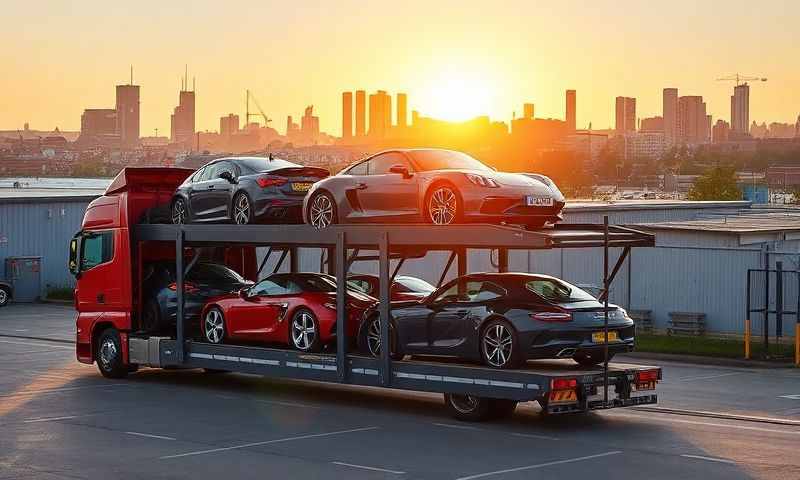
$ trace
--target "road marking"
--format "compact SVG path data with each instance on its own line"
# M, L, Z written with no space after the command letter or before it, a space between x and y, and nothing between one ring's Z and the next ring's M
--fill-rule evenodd
M794 394L790 395L784 395L778 397L780 398L784 398L794 400L800 400L800 394Z
M722 412L701 411L649 406L641 406L637 407L632 407L630 411L652 412L656 413L683 416L689 416L750 422L755 423L769 423L783 425L800 426L800 420L795 420L783 418L752 416L734 414Z
M49 417L39 418L37 418L24 420L24 423L35 423L42 422L55 421L71 419L77 418L78 417L74 415L72 416Z
M347 463L343 462L333 461L332 464L348 467L373 471L377 471L382 472L394 474L401 475L405 474L406 472L387 469L376 467L367 466Z
M704 380L744 374L745 372L730 372L728 373L717 374L711 375L693 376L681 378L677 379L676 382Z
M696 459L714 462L730 464L735 464L736 462L732 460L718 458L696 455L682 454L681 457Z
M325 437L330 436L348 433L352 433L379 429L380 427L375 426L359 428L316 434L312 434L265 441L239 445L235 446L218 448L165 456L160 457L161 460L199 455L239 449L251 447L285 442L305 439Z
M599 458L620 454L623 453L620 451L610 451L605 453L569 459L555 461L532 465L527 466L489 472L463 477L458 478L457 480L470 480L508 473L537 469L551 466L579 462Z
M5 340L0 340L0 343L12 344L21 345L41 347L52 348L57 348L73 350L76 348L74 346L58 345L38 343L26 342L13 341Z
M511 435L525 438L529 438L545 440L557 441L560 440L559 438L542 435L529 434L523 433L511 433Z
M460 429L465 430L481 430L480 428L472 426L462 425L449 424L439 423L433 423L433 425L448 428Z
M174 441L176 438L151 434L137 432L129 431L125 431L126 434L135 436L151 438L166 440Z
M221 398L227 400L233 400L252 401L260 403L272 404L280 406L295 407L310 409L319 409L323 407L308 404L296 403L273 400L269 400L253 398L242 396L219 395L215 395L216 397Z
M15 329L12 331L19 332L26 332L30 330L26 329Z
M129 384L107 384L105 385L79 386L80 387L69 387L53 389L49 389L33 390L23 391L7 394L0 394L0 398L4 397L8 397L32 395L55 393L84 389L97 388L105 388L119 386L133 386Z
M774 433L790 435L800 435L800 430L792 431L772 429L739 425L721 424L717 423L693 421L676 419L661 418L657 418L653 416L649 416L645 417L638 414L627 413L627 414L635 417L639 417L644 420L649 420L670 423L680 423L685 424L707 426L736 429Z

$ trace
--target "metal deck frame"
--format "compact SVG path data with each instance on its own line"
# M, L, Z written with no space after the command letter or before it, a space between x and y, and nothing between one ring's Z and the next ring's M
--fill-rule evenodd
M297 270L297 248L322 248L325 252L328 272L334 271L339 285L344 285L350 265L356 260L377 260L379 264L379 310L383 345L389 345L390 280L399 272L400 265L390 272L390 259L406 260L431 251L450 251L451 255L442 274L444 279L454 260L458 258L458 276L466 274L467 249L490 249L498 251L498 271L508 271L508 250L539 250L557 248L603 248L605 264L603 301L608 304L607 293L614 278L632 247L654 247L654 235L619 226L609 225L606 217L605 224L567 224L535 230L493 225L336 225L320 230L304 225L137 225L132 240L138 245L146 241L175 242L177 310L176 338L158 342L161 365L227 370L270 376L446 393L467 394L524 401L539 399L549 391L551 379L558 377L576 378L584 393L580 411L657 402L655 394L630 398L630 384L638 367L605 365L603 369L581 369L562 360L517 370L499 370L486 367L442 362L392 361L386 348L379 359L347 353L345 288L337 289L336 354L308 354L297 351L256 346L212 345L187 339L183 310L183 290L185 271L184 248L243 245L269 247L268 255L258 268L261 273L271 252L281 251L280 264L289 253L292 272ZM610 248L623 248L611 275L607 270ZM603 401L587 401L589 391L596 391L601 385L604 392ZM621 397L608 401L608 386L614 386ZM377 251L377 255L358 256L362 250Z

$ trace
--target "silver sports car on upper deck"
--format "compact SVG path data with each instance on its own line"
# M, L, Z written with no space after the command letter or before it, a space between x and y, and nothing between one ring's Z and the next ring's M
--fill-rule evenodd
M423 222L441 225L475 222L484 223L507 223L535 228L562 220L561 211L565 202L564 196L550 179L542 175L498 172L466 154L450 150L432 149L396 149L378 153L345 169L338 174L314 183L303 203L303 221L320 229L332 224L369 223Z

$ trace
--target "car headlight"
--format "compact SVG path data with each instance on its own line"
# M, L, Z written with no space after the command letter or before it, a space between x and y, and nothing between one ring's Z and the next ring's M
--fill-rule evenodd
M477 174L467 173L466 176L468 180L476 186L492 188L500 188L496 181L490 178L482 176Z

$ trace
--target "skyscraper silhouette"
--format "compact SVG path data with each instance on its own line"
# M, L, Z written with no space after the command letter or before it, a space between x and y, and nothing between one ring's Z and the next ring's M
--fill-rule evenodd
M407 95L404 93L397 93L397 125L400 129L407 127Z
M662 109L662 113L666 143L673 144L676 142L678 134L678 88L663 88Z
M632 132L636 131L636 99L629 97L620 97L616 97L615 113L615 129L617 134L620 135L628 132Z
M353 97L352 92L342 92L342 139L348 140L352 138L353 130Z
M356 137L363 137L366 133L366 92L363 90L357 90L355 93L355 133Z
M731 131L741 135L749 133L749 85L745 83L734 87L734 94L731 98Z
M575 132L576 128L576 90L566 90L566 114L565 118L568 130L571 133Z
M128 85L116 85L116 129L122 145L128 147L133 147L138 145L140 136L140 86L129 84Z

